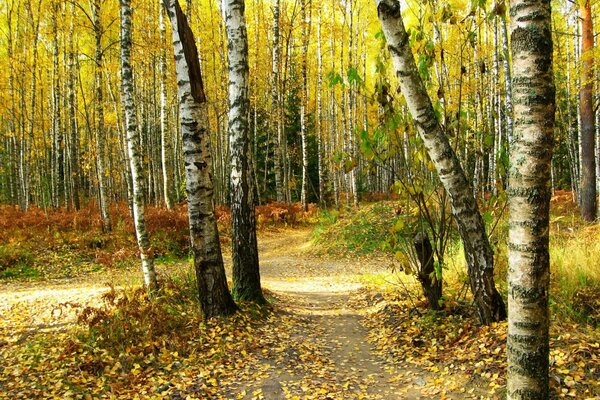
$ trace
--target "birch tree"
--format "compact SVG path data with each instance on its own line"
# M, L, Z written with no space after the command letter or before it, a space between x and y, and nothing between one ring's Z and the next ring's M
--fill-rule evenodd
M171 176L167 159L170 148L167 136L168 123L167 96L167 75L166 52L165 46L166 42L166 33L164 19L164 12L162 7L159 11L159 39L162 46L159 58L160 82L160 127L161 149L161 163L163 179L163 188L165 205L170 210L173 206L171 183Z
M308 94L307 71L309 36L309 18L307 14L307 8L309 8L311 3L310 0L301 0L301 18L302 52L302 69L301 73L302 77L301 100L300 109L300 120L302 151L302 172L301 195L301 201L304 211L308 211L308 202L307 197L308 193L308 149L307 116Z
M509 259L508 280L508 305L509 311L507 349L508 365L507 399L549 399L549 316L548 312L549 282L549 211L551 192L550 183L555 107L553 73L553 51L550 0L516 0L511 3L511 28L513 71L512 85L515 121L513 140L511 144L510 186L509 190L510 206L508 255Z
M95 54L94 58L95 66L96 118L96 165L98 178L99 201L104 231L111 231L112 227L109 209L107 188L106 185L104 152L105 150L105 136L104 113L103 96L104 98L103 79L103 58L102 37L104 32L100 15L101 11L101 4L100 0L94 0L91 6L92 12L92 20L95 43Z
M244 12L245 6L244 0L224 0L223 6L228 44L229 85L228 90L229 102L228 125L229 147L231 170L230 179L233 275L233 295L236 300L243 301L265 302L261 289L256 231L255 201L256 197L251 159L251 146L249 126L248 67L248 43Z
M486 324L506 318L506 310L502 299L495 286L493 274L493 252L489 243L484 224L471 188L457 157L444 131L436 117L430 98L427 93L416 66L409 44L409 37L405 29L401 14L400 2L396 0L376 0L378 14L392 59L397 78L415 124L441 181L451 200L453 214L463 243L472 293L476 304L480 321Z
M158 287L154 264L154 260L146 227L143 199L143 173L141 159L136 110L134 99L133 70L131 63L132 33L132 19L131 0L121 0L121 80L123 101L125 112L125 124L129 159L132 178L132 192L133 196L132 203L135 231L141 258L144 281L147 289L152 292Z
M191 246L201 308L205 318L231 314L237 309L228 289L216 221L213 196L212 167L211 147L209 133L207 103L194 36L177 0L162 0L171 23L178 89L180 119L183 141Z

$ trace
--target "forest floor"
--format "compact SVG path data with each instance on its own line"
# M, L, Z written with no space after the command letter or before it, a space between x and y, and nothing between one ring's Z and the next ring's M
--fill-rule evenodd
M116 356L108 347L89 345L91 339L73 339L83 335L77 316L90 305L96 312L113 290L139 284L139 271L109 270L61 280L0 282L0 398L125 398L298 399L495 399L503 396L505 323L479 330L476 323L457 320L454 325L435 322L439 336L451 337L456 348L462 349L458 361L447 357L453 350L434 337L421 335L424 330L413 319L412 306L389 294L373 290L373 280L387 279L390 260L383 258L347 258L316 255L311 248L311 228L264 231L259 238L262 283L273 305L261 322L241 316L229 325L211 324L197 332L197 318L165 334L175 343L180 330L190 330L181 349L163 338L143 350L134 344L123 347ZM574 335L568 347L554 354L553 363L560 373L553 374L556 397L599 399L600 387L591 381L599 376L598 343L584 341ZM170 264L158 266L162 276L176 274L187 266ZM92 338L97 345L114 333L113 328ZM228 272L231 258L225 256Z

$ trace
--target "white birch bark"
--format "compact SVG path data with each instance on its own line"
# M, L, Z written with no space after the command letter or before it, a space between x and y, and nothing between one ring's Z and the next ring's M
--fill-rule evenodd
M164 46L161 50L159 58L160 80L160 129L161 151L161 165L163 181L163 185L164 201L167 209L172 209L173 205L173 191L171 181L171 174L169 169L168 156L170 153L169 141L167 136L168 128L167 90L167 75L166 52L166 35L164 19L164 11L161 6L159 13L159 37L160 43Z
M100 205L100 209L104 231L111 231L112 229L106 184L105 169L105 136L103 94L103 58L102 37L104 32L100 15L101 9L100 0L94 0L91 5L93 26L95 43L95 54L94 58L95 66L96 118L96 165L98 177L98 185Z
M308 210L308 149L307 115L308 95L307 70L309 38L309 21L307 11L311 4L311 0L301 0L301 24L302 46L302 82L301 95L300 116L302 151L302 173L301 196L301 201L304 211Z
M134 99L133 70L131 63L132 33L132 17L131 0L121 0L121 84L125 116L125 124L127 144L132 180L132 191L133 197L132 202L134 225L141 259L144 282L148 291L154 292L158 287L154 264L154 257L152 253L148 233L146 226L143 199L143 174L140 150L136 110Z
M549 320L548 308L549 286L549 208L551 193L550 183L555 107L555 94L552 61L553 47L552 40L550 0L516 0L511 3L511 26L513 73L512 79L515 121L515 128L510 152L509 225L508 255L509 259L508 278L508 304L509 312L507 345L508 365L507 400L540 400L549 398Z
M255 202L256 195L254 185L249 124L249 115L250 109L248 89L248 43L244 12L244 0L224 0L223 8L228 42L229 98L228 128L231 168L230 188L231 198L232 244L233 274L233 295L235 300L265 303L260 284L259 261L256 233Z
M212 167L207 106L195 41L191 30L177 0L163 0L172 28L172 37L176 66L181 129L182 133L191 244L199 294L200 305L205 318L235 313L236 307L228 290L216 221L213 196Z

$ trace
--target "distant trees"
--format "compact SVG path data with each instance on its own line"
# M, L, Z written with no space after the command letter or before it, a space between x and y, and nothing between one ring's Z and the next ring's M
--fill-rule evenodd
M510 186L508 190L510 205L508 249L509 253L508 284L508 337L507 341L508 369L507 399L549 399L549 314L548 309L550 276L549 235L549 212L551 192L551 166L555 113L555 93L553 67L553 47L550 0L527 1L519 0L511 3L511 28L513 71L512 81L515 118L515 128L511 148Z
M334 205L355 206L362 193L387 192L399 174L427 166L428 160L419 159L420 140L409 123L408 111L392 83L378 100L377 81L390 81L389 59L375 60L379 44L371 27L376 11L364 1L279 1L246 3L248 19L248 59L253 71L249 94L249 131L256 132L251 148L255 180L262 200L296 201L315 202L324 198ZM7 89L0 94L5 107L0 110L1 138L0 201L27 207L31 203L44 207L84 205L94 200L107 227L110 204L127 199L132 188L128 164L122 104L118 100L118 28L115 4L106 1L72 2L25 0L7 0L1 4L0 19L4 27L0 75ZM415 11L409 20L411 48L415 49L417 68L437 114L477 199L501 197L507 183L507 150L511 129L510 72L507 54L509 48L504 5L479 2L464 10L451 2L410 2L406 3ZM142 45L132 48L132 65L136 70L134 92L139 120L140 151L144 176L142 195L147 204L170 205L182 200L184 189L183 148L173 81L174 67L164 59L166 30L161 28L158 2L141 0L135 4L134 33ZM573 189L586 211L593 214L587 192L594 184L586 172L594 169L588 153L595 154L588 137L598 116L596 78L588 72L591 66L589 31L597 12L591 7L591 18L586 18L585 0L574 6L564 0L553 14L556 30L558 110L553 179L554 189ZM203 25L198 34L208 98L208 115L215 160L215 198L218 203L230 202L230 159L227 129L227 39L219 2L201 0L190 15L190 26ZM374 167L363 143L373 138L388 156ZM397 118L389 119L386 127L379 123L387 107L392 105ZM591 103L579 96L592 94Z

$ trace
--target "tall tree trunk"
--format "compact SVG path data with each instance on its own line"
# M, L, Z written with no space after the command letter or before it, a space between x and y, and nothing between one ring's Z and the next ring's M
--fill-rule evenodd
M440 179L450 198L454 215L463 243L472 293L477 307L480 321L486 324L506 318L506 310L502 299L495 287L493 273L493 252L489 243L485 227L471 188L447 137L436 118L431 101L421 80L408 42L409 38L404 27L399 0L376 0L378 13L401 88L412 116L429 155L434 164Z
M159 28L160 42L163 47L160 52L159 69L160 67L160 129L161 151L161 164L163 180L163 188L165 205L168 209L172 209L173 205L173 191L171 181L171 175L168 163L169 143L167 136L168 127L167 92L167 75L166 52L166 35L164 19L164 11L162 6L159 11Z
M131 0L121 0L121 79L123 102L125 110L125 123L127 139L127 146L131 171L133 188L133 197L132 201L134 225L140 254L145 285L149 292L154 292L158 287L154 264L154 260L146 227L142 187L144 181L141 159L136 110L134 99L133 70L131 63L132 31L132 17Z
M251 162L251 146L249 124L248 67L248 44L244 12L245 7L244 0L225 0L223 5L228 43L229 98L228 128L231 168L230 190L231 194L232 248L233 270L233 298L242 301L265 302L260 285L259 260L256 233L254 173Z
M60 2L54 1L52 8L52 15L51 22L53 35L52 52L53 65L52 74L53 78L52 99L52 114L53 152L53 172L54 180L52 190L52 202L53 207L57 208L62 204L65 193L63 192L64 182L63 135L61 124L61 112L60 95L61 91L60 84L59 58L58 27L58 15L60 8Z
M594 75L594 61L593 50L594 46L593 25L590 0L582 0L580 7L581 35L582 33L581 48L581 83L579 95L580 130L581 158L581 215L585 221L595 221L596 205L595 129L594 124L593 95Z
M509 197L510 201L509 234L508 302L509 312L507 349L508 365L507 399L524 400L549 399L549 316L548 312L549 280L549 209L551 193L549 185L552 153L555 108L552 57L553 53L550 0L516 0L511 3L511 24L515 129L510 155L511 160Z
M302 46L302 55L301 70L302 82L301 93L300 116L301 137L302 145L302 173L301 196L301 201L304 211L308 210L308 149L307 116L308 96L307 71L309 36L309 21L307 11L311 4L311 0L301 0L301 24Z
M507 26L506 15L501 16L502 39L503 65L505 93L506 134L509 145L512 142L514 122L513 112L512 97L511 75L510 64L510 58L509 43Z
M104 116L103 93L103 53L102 42L103 30L100 13L100 0L93 0L92 7L92 18L95 42L95 55L94 59L95 65L96 119L96 165L98 177L98 185L101 215L103 223L103 229L110 232L112 228L108 200L107 187L105 175L105 135Z
M207 105L201 73L198 54L193 34L177 0L162 0L171 22L176 69L181 126L183 139L186 182L191 244L199 294L200 305L205 318L231 314L237 309L228 289L216 221L213 196L212 167Z
M75 9L72 3L70 7L70 12L72 16L69 27L68 50L68 80L67 84L68 88L68 103L69 123L70 145L70 162L71 180L73 204L76 210L80 210L80 172L79 149L79 139L76 115L76 90L75 86L76 76L76 70L74 38L74 21Z
M280 0L275 0L273 10L273 31L272 54L272 74L271 111L271 128L274 134L275 143L274 144L274 167L276 194L276 199L279 203L284 200L282 161L282 125L279 119L280 113L279 114L280 105L279 101L280 97L279 59L280 53L279 45L280 37L279 19L280 17Z
M316 88L317 104L316 128L318 160L319 195L319 204L324 207L326 206L325 190L325 173L323 141L323 116L322 93L323 58L321 40L321 27L322 23L321 18L322 10L322 6L319 3L317 27L317 84Z

